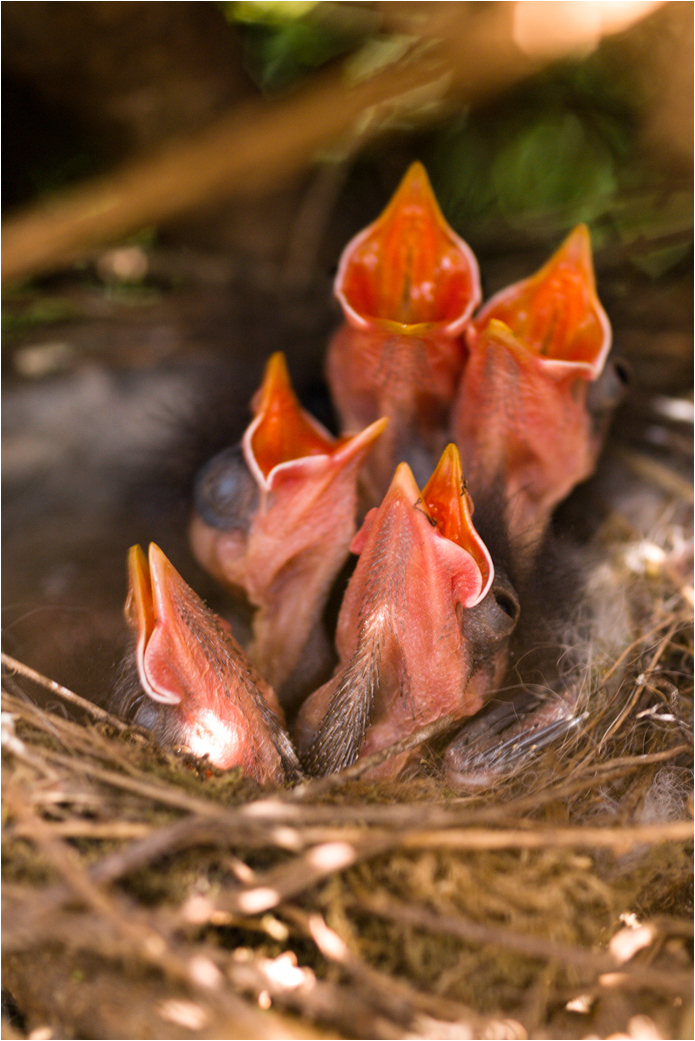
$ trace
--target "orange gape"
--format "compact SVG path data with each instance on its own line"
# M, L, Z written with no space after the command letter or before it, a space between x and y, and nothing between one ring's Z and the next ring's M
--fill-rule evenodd
M272 689L256 672L222 621L202 603L155 544L150 544L148 560L139 546L131 547L128 558L129 592L125 607L126 620L136 636L136 662L143 695L135 698L135 721L148 726L163 744L183 746L198 756L208 755L213 764L223 769L237 766L261 783L280 783L299 771L292 745L281 724L282 712Z
M479 270L471 249L451 229L441 214L423 166L414 162L382 215L349 243L342 254L334 289L346 319L330 343L327 359L327 379L344 431L355 432L383 415L390 419L389 427L364 466L373 504L380 502L398 463L407 460L423 482L447 442L446 418L461 374L465 353L461 335L480 299Z
M360 557L344 598L337 626L337 647L341 663L335 677L306 700L299 717L296 737L308 771L326 774L346 766L359 757L379 750L448 713L459 719L478 711L492 688L514 620L496 606L494 569L488 551L472 524L468 497L462 480L458 450L450 444L426 488L421 492L407 464L400 464L381 506L369 512L351 547ZM408 757L401 755L379 769L380 775L393 775L401 771Z
M576 365L588 379L596 378L602 370L610 347L611 337L610 325L596 293L589 232L585 225L578 225L544 266L532 276L504 289L490 299L476 317L469 331L472 336L481 331L494 319L507 325L513 334L535 353L551 361Z
M588 230L582 224L574 230L553 257L535 275L498 293L485 305L465 333L469 354L452 414L452 434L459 447L474 497L496 481L507 505L507 520L512 538L535 542L545 528L553 508L580 482L593 472L602 440L587 406L588 385L601 374L610 346L611 327L596 294Z
M277 690L293 671L320 618L333 580L346 559L356 526L357 482L360 466L387 424L380 419L355 436L336 439L300 407L292 389L283 354L277 352L268 362L264 381L253 402L254 418L242 438L241 451L229 456L228 465L223 452L211 462L214 471L206 496L222 502L215 510L198 508L191 525L191 544L201 564L228 588L243 590L256 611L253 623L253 640L247 652L266 679ZM228 482L232 486L227 494L218 493ZM241 516L238 503L246 503Z

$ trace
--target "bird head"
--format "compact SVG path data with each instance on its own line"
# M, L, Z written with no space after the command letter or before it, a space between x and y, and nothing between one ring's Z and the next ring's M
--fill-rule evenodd
M470 247L454 233L443 217L422 163L412 164L383 213L348 244L342 255L335 283L335 292L349 324L362 329L375 325L418 334L424 328L438 327L452 337L460 334L480 300L480 287L478 266Z
M278 353L269 358L263 383L252 403L254 417L243 436L240 447L223 451L209 462L199 476L196 491L196 509L190 528L191 545L198 561L224 585L234 591L241 590L256 609L251 657L276 689L295 668L302 649L323 609L332 581L346 559L356 523L359 469L387 423L383 418L352 437L335 438L301 407L292 388L283 354Z
M307 700L298 719L297 738L308 770L324 774L348 765L358 757L378 751L447 713L459 719L480 709L500 673L500 661L519 612L512 590L504 601L488 550L472 524L472 508L462 477L457 448L450 444L422 492L406 463L398 467L381 506L371 511L351 545L360 558L343 600L336 637L341 666L332 680ZM380 771L394 774L404 766L403 755Z
M194 593L158 546L150 544L148 558L137 544L128 554L128 594L125 606L125 619L136 636L135 657L142 693L135 720L149 726L163 743L183 746L198 756L207 755L213 764L223 769L238 766L259 781L282 781L296 766L296 758L280 722L282 712L271 688L259 677L225 625Z

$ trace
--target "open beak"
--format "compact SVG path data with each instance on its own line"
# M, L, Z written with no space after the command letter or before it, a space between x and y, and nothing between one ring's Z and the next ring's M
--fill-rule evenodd
M489 553L474 528L456 447L448 447L425 490L421 493L407 464L400 464L381 506L371 511L353 542L353 551L361 555L347 590L338 622L337 645L341 663L334 678L307 700L298 719L297 738L307 770L321 775L348 766L358 758L380 750L447 713L458 719L478 711L488 693L484 684L470 684L477 670L488 668L500 645L487 649L488 617L487 604L492 595L494 570ZM379 768L382 775L395 775L406 765L402 755Z
M546 526L552 510L580 482L592 474L602 442L587 406L588 385L600 376L611 345L610 325L596 295L588 232L583 225L576 228L552 258L537 274L498 293L482 310L466 332L469 354L452 414L452 433L461 453L474 498L484 497L495 483L501 488L506 502L511 536L535 545Z
M453 232L442 215L422 164L413 163L381 217L353 239L342 254L334 289L343 309L346 324L334 335L327 357L327 378L344 430L354 431L382 416L390 417L391 425L367 465L372 498L380 502L399 460L407 460L423 482L447 442L443 418L451 404L465 356L461 335L481 297L477 262L468 245Z
M384 323L387 328L413 330L420 326L439 326L450 336L459 335L480 299L479 267L469 246L454 233L443 217L422 163L416 162L411 165L390 202L380 217L352 240L342 254L335 285L335 291L348 321L358 328L366 328L376 323Z
M454 444L448 444L435 470L422 492L423 502L439 533L447 539L468 552L477 564L483 584L483 589L473 602L467 603L462 599L465 606L472 607L487 593L493 578L493 568L489 552L474 527L472 522L473 504L462 473L460 453Z
M355 527L358 477L361 465L388 423L382 418L352 437L334 438L300 406L293 392L283 354L277 353L268 361L264 381L253 402L255 417L243 436L240 453L227 451L208 464L215 472L203 480L205 502L198 495L198 509L191 526L191 543L198 560L229 589L243 590L256 611L249 655L276 690L293 674L320 618L333 581L348 554ZM240 518L238 502L248 503ZM219 491L229 486L229 493Z
M530 277L504 289L490 299L476 317L471 333L482 332L493 319L504 323L518 340L545 362L545 367L561 376L570 371L588 380L595 380L603 369L611 344L611 327L607 316L597 296L588 227L579 224L541 269Z
M255 670L220 619L206 607L155 544L150 545L147 559L139 545L131 548L128 557L129 590L125 608L126 620L136 636L136 662L140 683L147 700L143 698L135 721L146 723L163 743L183 746L200 757L207 755L213 764L223 769L238 766L261 783L281 783L299 767L289 739L281 725L282 712L273 691Z
M301 408L292 387L284 354L276 351L268 360L263 382L252 402L254 417L243 438L244 456L259 486L269 490L288 466L294 470L312 468L309 462L313 457L331 455L340 443L307 412Z

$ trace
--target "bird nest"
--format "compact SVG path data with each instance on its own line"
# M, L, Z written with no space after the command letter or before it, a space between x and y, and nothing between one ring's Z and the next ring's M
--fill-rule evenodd
M224 773L186 754L163 751L144 730L130 726L7 658L3 700L4 900L4 981L10 994L8 1036L61 1037L391 1038L662 1037L689 1036L692 847L687 808L691 774L691 609L673 545L655 551L622 538L608 554L628 588L629 617L624 645L609 665L597 659L584 678L590 711L570 735L488 790L457 794L445 788L431 759L416 778L380 784L359 778L364 765L280 791L262 790L234 770ZM38 686L50 689L47 707L36 706Z
M641 178L613 112L627 85L590 110L591 73L581 75L575 108L562 112L552 80L533 87L532 109L542 94L553 102L526 126L529 101L483 110L461 173L458 157L451 174L481 206L492 175L511 220L484 217L480 239L491 255L523 240L515 199L541 214L574 199L583 177L600 216L608 193L618 192L603 222L620 230L602 265L614 278L611 318L642 385L602 466L612 511L592 538L595 564L584 559L590 631L566 610L560 640L570 644L577 719L554 744L509 755L494 784L453 792L437 762L436 725L408 739L422 758L410 777L386 783L366 779L371 759L329 776L271 790L186 753L160 748L149 734L98 707L108 683L74 684L80 697L15 658L3 657L4 1037L43 1038L667 1038L692 1036L692 667L691 480L687 460L665 465L667 452L689 453L679 422L663 425L649 398L683 388L681 356L690 358L690 270L684 293L676 277L666 286L625 279L626 240L650 270L645 228L655 228L655 267L691 240L689 202L682 235L673 229L683 185L662 182L640 202ZM116 500L97 478L120 479L133 432L147 442L144 402L160 364L170 391L191 374L170 364L199 340L235 341L239 400L247 401L248 359L291 342L313 372L334 318L297 320L303 335L279 334L277 285L310 288L326 257L336 258L325 229L342 239L353 203L336 202L348 166L328 163L309 186L279 274L269 259L287 245L267 197L203 219L231 229L244 248L201 271L189 253L151 252L157 278L138 286L143 249L131 247L98 257L109 300L80 291L35 303L61 327L37 344L27 332L12 362L27 381L76 369L81 397L57 397L47 410L66 440L61 451L52 422L32 430L33 398L10 410L15 439L8 465L19 505L5 553L11 568L28 573L10 587L9 644L22 659L43 639L61 648L57 671L72 658L87 658L84 613L71 625L70 581L81 609L95 613L95 598L82 597L82 577L104 548L92 529ZM385 10L372 77L336 68L312 92L293 91L261 110L252 98L180 148L152 157L7 227L5 276L15 278L114 236L179 215L184 201L212 203L224 159L228 184L259 189L302 165L311 151L359 151L384 127L424 118L463 93L467 103L528 74L529 61L491 5L431 5L434 23L415 5L354 5L361 17ZM652 22L644 36L666 55L662 71L639 41L616 53L620 68L636 63L656 102L649 121L658 150L682 155L672 53ZM151 304L139 326L133 302L191 277L205 290ZM534 157L549 135L564 164L553 170L546 204ZM273 297L230 291L235 274L257 264L254 280ZM118 614L96 624L96 645L118 640ZM127 508L117 517L119 562L130 544L156 533L125 537ZM19 330L32 320L20 286L10 314ZM643 453L629 443L635 424L658 435ZM508 286L521 272L505 258L492 283ZM188 65L172 50L176 99ZM124 295L123 322L97 321L114 310L117 291ZM124 592L99 575L110 610ZM76 301L90 319L69 336ZM496 746L483 721L477 734L487 752ZM633 505L645 497L649 516L635 519ZM678 378L666 379L661 370L675 357ZM155 5L91 5L107 11ZM225 46L222 84L232 68ZM215 60L205 51L205 83ZM88 423L75 401L100 419ZM688 24L668 34L684 40ZM570 88L563 68L560 97Z
M596 480L610 486L611 512L580 551L587 604L565 610L558 644L571 650L574 723L551 745L506 748L500 762L489 759L495 733L472 722L472 752L480 739L494 783L454 792L436 761L439 723L406 739L420 753L417 769L397 782L367 780L374 756L344 770L273 791L259 787L237 769L225 771L177 750L164 750L145 732L6 656L3 694L4 982L7 989L6 1037L365 1038L671 1037L690 1036L692 987L692 487L682 457L672 467L626 440L611 443ZM64 509L70 548L83 540L92 520L80 496L95 474L116 472L122 450L119 427L110 452L95 459L72 451L57 476L51 436L45 466L49 488L84 510L84 517ZM631 420L661 436L653 444L669 450L686 438L660 425L648 397L631 402ZM20 509L14 530L29 537L23 553L38 570L51 532L37 531ZM86 436L77 421L75 440L99 447L112 423L109 416ZM140 423L140 402L119 392L116 404ZM74 458L87 459L86 480L73 494ZM653 330L639 314L634 324L652 351ZM97 515L113 505L108 495L87 503ZM21 594L15 610L35 616L30 636L42 638L35 612L25 611ZM97 385L92 411L104 412L104 386ZM96 684L77 689L98 702L105 692ZM646 516L635 517L634 502L643 498ZM22 472L17 482L21 494L32 482ZM36 445L19 444L31 464ZM63 659L84 641L61 647ZM400 754L403 742L378 756ZM129 542L118 532L120 555Z

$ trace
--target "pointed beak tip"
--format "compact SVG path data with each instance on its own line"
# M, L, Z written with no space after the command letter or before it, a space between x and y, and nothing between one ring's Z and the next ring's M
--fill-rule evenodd
M124 608L124 614L127 624L140 635L145 636L151 625L150 621L152 613L152 581L150 565L140 545L136 544L129 548L127 559L127 574L128 590Z
M590 246L591 242L591 236L589 228L587 224L582 222L575 226L570 233L568 237L568 242L573 240Z
M413 179L418 178L427 181L428 177L423 163L419 160L414 160L406 172L404 179Z
M425 166L419 161L415 161L409 167L401 181L396 194L400 194L401 190L406 194L420 194L424 192L433 195L430 179L427 173Z
M270 356L266 364L266 372L270 373L276 376L288 376L288 371L286 358L283 351L277 351Z
M442 213L429 177L423 164L417 160L408 169L386 208L376 222L383 222L384 228L391 224L400 226L402 222L408 222L413 211L420 213L432 227L436 227L446 234L450 234L449 226Z
M129 571L141 567L147 560L140 544L134 544L129 548L127 556L128 567Z
M284 394L294 395L284 352L274 352L267 361L260 396L260 412L272 397Z
M129 597L133 596L137 589L139 596L142 596L144 591L150 587L150 566L143 550L139 543L130 547L127 557L127 571L128 577Z
M589 228L586 224L579 224L571 231L558 251L558 257L591 274L593 279L593 263L591 239Z
M410 467L406 462L401 462L396 469L389 488L387 492L387 496L400 493L410 500L414 494L416 499L420 497L421 492Z
M169 560L159 546L155 542L150 542L148 549L148 559L149 567L152 572L160 572L168 566L171 567Z
M394 473L394 480L398 480L400 481L408 479L414 480L411 468L407 462L402 462L398 464Z
M440 463L444 463L448 466L461 471L461 459L459 450L457 446L454 442L450 442L445 448L441 458Z
M277 351L267 362L264 381L254 397L252 405L255 417L247 429L242 440L246 461L257 481L265 487L270 487L272 473L281 464L302 460L305 456L330 455L339 450L341 444L322 425L303 409L293 389L284 354Z
M166 606L170 600L172 589L176 584L182 584L183 580L165 553L154 543L150 543L148 556L149 560L148 576L150 596L157 617L163 617L166 612Z
M455 444L450 443L444 450L427 484L423 489L423 497L433 496L433 498L458 496L462 485L462 474L459 450Z
M473 558L480 572L482 588L478 599L482 599L490 585L492 572L492 563L488 550L475 528L472 520L473 504L467 492L462 472L459 449L451 442L444 451L437 466L422 493L423 502L434 520L441 535L457 544Z
M369 433L370 444L377 439L385 430L389 423L389 416L384 416L374 422L366 429Z
M357 451L370 450L381 435L382 435L389 423L389 417L382 417L366 427L359 433L354 436L351 440Z

